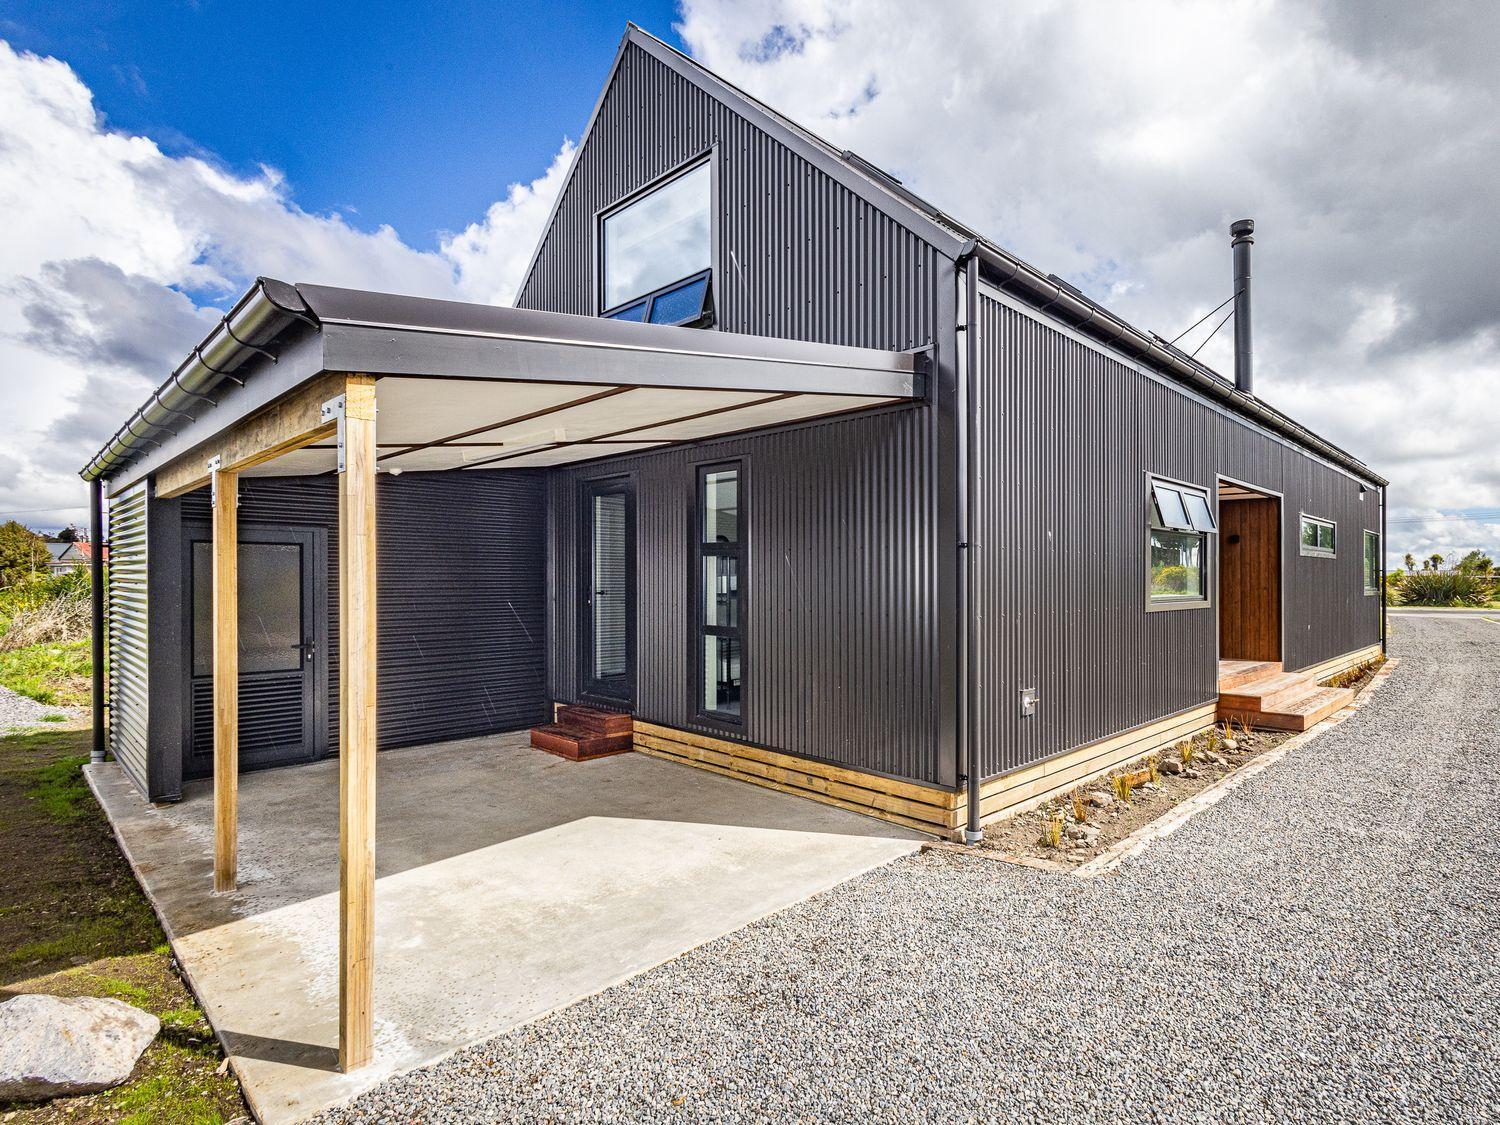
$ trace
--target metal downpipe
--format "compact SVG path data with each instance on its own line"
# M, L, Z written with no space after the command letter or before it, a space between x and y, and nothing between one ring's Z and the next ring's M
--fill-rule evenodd
M105 614L105 596L104 539L102 509L102 479L97 477L90 481L90 562L92 739L90 759L95 765L105 761L105 696L104 692Z
M967 814L963 841L971 846L981 841L980 804L981 766L974 726L975 643L972 548L975 447L973 436L974 387L978 356L979 258L971 247L959 259L964 290L962 300L964 341L960 350L961 373L958 382L958 486L957 490L959 651L958 658L957 744L967 784Z
M1387 494L1388 486L1382 486L1380 490L1380 605L1381 609L1380 638L1382 656L1388 655L1388 609L1387 564L1388 550L1386 538L1387 528Z

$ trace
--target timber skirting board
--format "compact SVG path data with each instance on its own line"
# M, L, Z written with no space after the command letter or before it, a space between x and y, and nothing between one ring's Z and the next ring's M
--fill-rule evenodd
M927 833L948 837L962 830L966 817L967 793L920 785L637 720L634 731L634 750L867 815ZM1205 705L1065 753L986 782L981 788L981 817L985 823L1029 808L1063 791L1207 728L1214 722L1215 703Z
M1296 671L1309 675L1316 681L1324 680L1367 662L1378 658L1381 654L1381 647L1378 643Z

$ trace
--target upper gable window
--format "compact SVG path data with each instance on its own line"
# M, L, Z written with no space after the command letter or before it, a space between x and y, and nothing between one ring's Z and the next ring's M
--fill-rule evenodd
M711 245L711 186L709 162L705 161L636 197L604 216L602 223L602 306L606 317L669 324L701 323L711 310L710 291Z

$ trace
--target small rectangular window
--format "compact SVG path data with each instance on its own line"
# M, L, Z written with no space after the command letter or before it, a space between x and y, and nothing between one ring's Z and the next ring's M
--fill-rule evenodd
M1149 609L1195 608L1209 605L1209 537L1218 530L1206 491L1193 486L1152 479L1149 491L1149 530L1147 600Z
M1363 586L1365 595L1373 595L1379 593L1379 585L1381 570L1381 554L1380 537L1377 532L1365 530L1363 534Z
M659 314L642 312L655 323L687 323L702 315L708 287L706 275L697 287L677 285L711 269L711 165L706 161L635 198L604 217L602 224L602 306L606 316L616 316L615 310L657 293L669 306ZM687 307L697 300L695 313Z
M1333 522L1304 514L1301 518L1300 533L1300 551L1304 556L1333 558L1336 554L1335 532L1336 526Z
M694 575L698 586L694 627L697 661L696 689L700 716L737 725L742 721L742 648L744 549L742 470L737 462L698 468L694 535L698 560Z

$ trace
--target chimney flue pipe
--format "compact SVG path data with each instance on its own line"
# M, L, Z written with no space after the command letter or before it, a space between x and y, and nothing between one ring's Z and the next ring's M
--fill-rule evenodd
M1253 395L1253 362L1251 306L1251 248L1254 242L1254 220L1242 219L1233 222L1230 227L1233 256L1234 292L1234 378L1236 389L1248 395Z

